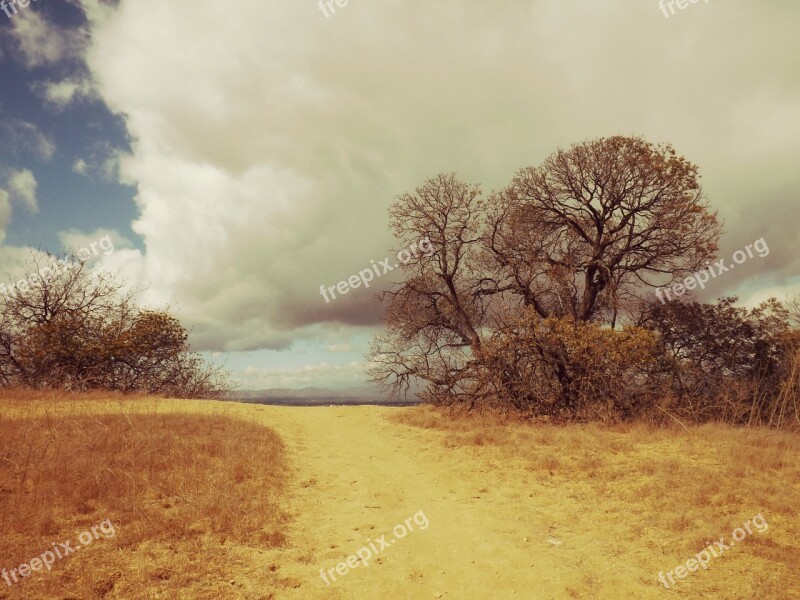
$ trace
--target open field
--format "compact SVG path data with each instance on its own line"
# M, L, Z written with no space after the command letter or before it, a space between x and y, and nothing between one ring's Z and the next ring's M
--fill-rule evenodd
M446 420L428 408L342 407L298 408L161 400L18 401L0 398L1 457L14 459L0 467L3 528L0 568L9 569L108 517L117 532L9 588L0 579L0 598L468 598L800 598L800 516L800 438L787 432L709 426L662 431L638 426L528 426ZM730 548L667 589L657 579L722 538ZM751 532L731 546L732 532L750 520ZM361 551L354 568L338 565Z
M98 394L83 401L48 401L49 394L26 394L25 402L0 400L0 561L0 598L269 598L268 590L280 584L274 570L260 566L262 550L285 545L286 516L279 506L286 480L285 450L279 437L266 427L222 414L213 404L196 405L145 399L108 401ZM38 571L23 579L24 568L11 572L24 562Z

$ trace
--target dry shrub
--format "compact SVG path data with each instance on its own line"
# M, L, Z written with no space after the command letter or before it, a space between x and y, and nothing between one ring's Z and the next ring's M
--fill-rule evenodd
M749 377L736 378L732 377L720 378L713 391L708 393L688 392L678 395L671 391L664 394L662 405L684 420L698 423L717 421L738 425L775 427L800 430L800 331L790 331L777 336L773 342L775 359L773 369L760 371Z
M780 356L774 386L774 395L772 401L765 404L760 402L757 394L752 395L754 399L750 414L750 423L756 423L779 427L790 425L794 427L800 426L800 330L794 330L782 336L779 340Z
M660 384L661 406L680 419L697 423L718 420L737 425L767 425L771 427L797 427L800 423L798 396L800 377L800 333L785 306L773 298L751 310L735 306L736 298L722 298L714 304L701 304L694 302L676 302L665 305L655 305L644 314L643 322L660 334L662 350Z
M198 354L190 351L188 332L169 311L139 308L134 301L137 293L108 272L89 270L85 262L80 259L65 265L55 273L48 265L54 257L34 251L26 266L28 285L16 287L0 297L0 386L83 391L99 389L155 394L185 398L220 398L230 389L227 373L219 366L208 363Z
M644 392L647 388L647 374L654 368L657 358L658 338L654 333L638 327L629 327L619 331L589 323L576 322L570 319L542 319L531 311L509 324L486 345L482 358L495 403L536 415L545 415L559 419L594 419L609 421L641 412L653 396Z
M287 471L281 439L268 428L222 415L130 412L127 402L109 414L87 409L56 417L51 411L30 411L26 417L19 400L15 409L0 414L0 516L2 568L11 569L50 549L52 541L65 541L108 518L115 526L116 535L55 563L51 573L37 573L15 585L14 593L21 589L37 597L84 597L155 597L159 590L186 590L190 597L206 597L209 579L217 586L227 582L241 548L262 549L284 545L287 518L280 507ZM260 583L267 589L273 576L264 570Z

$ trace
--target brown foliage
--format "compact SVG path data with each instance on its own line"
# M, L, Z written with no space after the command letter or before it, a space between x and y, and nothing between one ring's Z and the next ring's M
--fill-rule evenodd
M126 291L124 285L107 273L86 271L84 263L75 262L62 267L57 273L44 276L43 257L34 255L29 270L31 283L23 290L16 288L8 296L0 297L0 384L7 386L43 387L77 390L102 389L159 394L180 397L215 397L228 389L225 374L219 369L205 364L198 355L190 353L186 331L175 318L166 312L140 309L133 303L134 293Z
M542 319L530 311L511 326L503 326L487 345L484 354L487 378L492 400L513 406L518 411L559 418L613 419L638 413L649 407L652 397L648 392L648 374L655 370L658 354L658 335L641 328L629 327L619 331L601 327L592 323L581 323L566 319Z
M669 401L670 409L694 421L717 419L740 424L782 426L800 418L798 408L797 363L800 331L791 328L791 318L786 308L773 299L752 310L735 306L736 298L724 298L713 304L701 304L694 302L675 302L664 305L655 304L643 313L639 322L659 334L661 341L661 392Z
M487 247L502 268L503 282L544 318L566 316L579 321L595 319L601 311L613 325L620 308L652 287L695 271L715 254L719 227L715 214L709 211L700 186L697 167L676 153L670 145L656 146L639 138L618 136L598 139L555 152L540 166L521 169L507 188L496 199L489 221Z
M373 379L399 393L414 390L426 402L441 406L494 407L559 418L646 418L699 421L721 419L737 424L800 425L798 335L800 304L796 298L785 305L773 300L752 311L735 307L735 298L705 305L690 301L653 304L652 289L684 277L714 258L720 227L702 192L697 168L668 145L654 145L639 138L618 136L585 142L551 154L540 166L521 169L506 189L484 201L479 188L446 173L430 179L412 193L401 195L390 209L392 230L406 245L427 235L436 251L406 266L407 278L385 296L387 333L375 339L371 354Z

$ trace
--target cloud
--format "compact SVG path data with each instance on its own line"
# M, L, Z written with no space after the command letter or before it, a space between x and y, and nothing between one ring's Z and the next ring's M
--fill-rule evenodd
M31 212L38 212L38 206L36 192L38 185L33 173L27 169L11 171L6 180L7 188L12 198L20 202L25 208Z
M0 188L0 245L1 247L5 239L7 226L10 222L12 214L12 209L10 199L10 195L4 190Z
M364 367L362 363L354 361L343 365L325 363L308 365L295 368L262 368L250 366L241 371L242 388L249 389L292 388L340 386L353 386L365 384Z
M104 238L108 238L113 245L115 250L125 248L129 249L133 248L132 242L115 230L104 228L99 228L90 232L83 232L77 229L73 228L59 232L58 237L63 249L67 251L89 247L92 243Z
M144 238L145 254L130 253L128 267L149 284L149 302L178 302L202 349L288 348L294 341L381 323L373 294L391 283L388 276L326 305L318 289L349 277L397 245L387 232L386 210L393 197L418 185L424 178L450 169L490 190L507 184L517 168L537 164L557 147L600 135L640 134L654 141L668 141L700 167L709 199L728 223L726 243L735 248L766 235L772 252L761 274L775 277L800 272L800 255L783 240L800 191L795 158L800 152L800 113L795 104L800 57L792 30L799 8L787 3L772 8L726 4L704 5L666 20L655 5L624 2L508 1L501 6L460 1L351 4L326 20L313 3L272 3L244 0L221 19L220 4L185 0L123 0L112 13L95 1L90 7L92 40L87 52L88 65L103 101L124 119L133 142L132 153L119 158L121 180L136 186L139 215L132 228ZM82 157L75 170L86 171L91 161Z
M111 17L119 4L119 0L67 0L68 3L81 9L84 13L87 19L92 23L97 24L102 22Z
M32 249L25 247L8 246L0 244L0 293L2 293L2 285L9 287L13 286L17 281L24 276L30 264ZM0 191L0 243L5 235L2 226L5 202L2 191Z
M61 111L72 105L83 101L92 100L97 97L95 88L92 82L89 78L81 78L74 77L55 81L39 82L33 86L34 91L41 97L52 107L58 111Z
M796 280L794 284L789 284L780 286L768 287L752 292L748 295L740 298L742 304L750 308L754 308L763 302L771 298L785 299L795 297L800 298L800 281Z
M0 138L3 142L4 150L9 151L14 155L20 156L29 155L43 161L51 161L56 149L55 144L51 138L41 131L37 125L26 121L15 119L0 120Z
M17 56L26 67L31 68L40 67L60 62L65 59L80 57L86 41L84 32L80 29L61 29L48 22L39 12L32 10L21 10L10 20L12 24L10 34L13 41Z
M109 182L117 182L120 178L120 163L124 155L123 151L114 147L107 143L98 143L86 151L86 155L75 159L72 166L73 172L93 180Z
M141 290L144 277L142 267L144 263L142 252L134 246L133 242L114 229L100 228L87 232L74 228L59 232L58 236L62 252L73 254L79 258L87 257L80 252L85 248L90 255L87 262L92 269L98 269L109 272L128 291L134 291ZM165 307L165 303L161 303L153 307L161 309Z
M344 344L332 344L327 347L327 351L333 353L348 353L353 352L353 348L352 344L346 343Z
M337 90L338 85L316 67L304 74L302 48L277 28L296 25L304 11L288 7L270 8L254 3L233 18L230 24L202 45L188 31L181 42L169 41L156 50L152 40L177 27L183 32L183 10L125 4L97 35L89 59L106 101L126 118L136 145L133 155L122 162L123 175L138 186L141 216L133 226L147 244L146 269L153 294L175 299L187 309L199 335L226 322L227 349L274 347L305 328L323 323L376 324L379 316L370 290L362 290L328 307L318 293L319 285L334 283L379 257L393 244L385 226L385 209L389 199L424 173L421 168L400 175L401 186L381 146L408 142L378 102L372 110L357 100L357 90ZM274 35L256 36L254 47L233 49L230 42L252 29L252 22L275 23ZM199 27L211 26L219 19L213 6L192 6ZM160 66L141 80L131 65L157 59ZM221 42L220 50L208 55L206 47ZM203 56L202 65L189 57L198 52ZM185 42L190 45L179 52L174 49ZM370 124L357 123L362 113Z
M73 164L72 171L83 176L87 176L88 170L88 164L84 160L79 158L75 160Z
M27 210L32 213L38 212L38 204L36 194L38 184L32 172L27 169L18 170L0 169L0 245L4 242L7 228L11 220L13 211L12 202L20 204Z

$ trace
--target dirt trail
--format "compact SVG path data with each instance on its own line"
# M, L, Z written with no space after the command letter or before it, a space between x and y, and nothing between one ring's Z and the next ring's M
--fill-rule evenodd
M284 437L297 478L291 503L294 522L290 530L292 549L281 557L280 575L301 585L278 593L277 598L544 598L555 597L534 591L544 586L553 589L553 580L568 566L556 554L557 539L549 538L543 515L534 507L522 481L498 488L488 466L464 459L464 453L447 450L435 432L397 425L384 418L393 409L332 407L304 408L259 407L258 417ZM318 571L330 569L385 533L387 543L394 538L393 529L421 511L417 522L410 523L414 530L383 549L379 553L343 576L335 573L336 581L326 585Z

